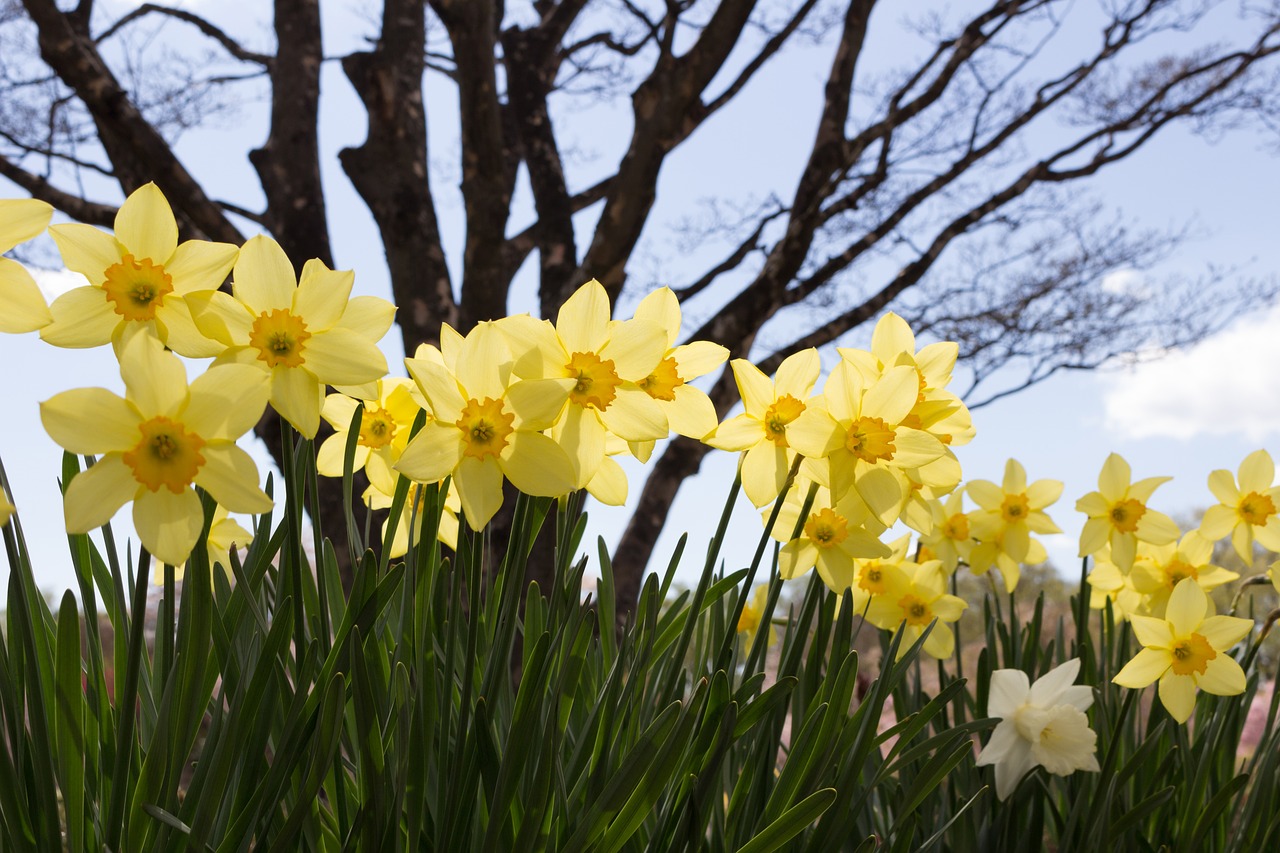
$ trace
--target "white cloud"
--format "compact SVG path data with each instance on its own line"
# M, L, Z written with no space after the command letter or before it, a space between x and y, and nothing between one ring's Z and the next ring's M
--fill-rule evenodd
M1236 435L1255 442L1280 433L1280 305L1266 313L1243 318L1224 331L1187 350L1111 374L1102 374L1106 423L1123 437L1138 439L1158 436L1185 439L1198 435Z
M1153 295L1144 275L1140 272L1131 268L1127 268L1110 273L1103 277L1101 287L1104 292L1119 295L1128 295L1140 298L1148 298Z

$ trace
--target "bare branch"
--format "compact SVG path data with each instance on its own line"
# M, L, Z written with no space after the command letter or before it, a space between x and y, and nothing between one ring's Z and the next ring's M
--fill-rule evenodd
M270 71L274 57L246 49L223 30L202 17L185 10L153 3L145 3L120 18L93 40L98 43L104 42L130 24L152 14L156 14L176 19L193 25L205 35L219 43L230 55L239 60L260 65Z
M118 208L108 205L92 202L70 193L57 189L45 179L24 170L0 154L0 175L21 187L33 197L46 202L75 219L85 223L108 227L113 225Z

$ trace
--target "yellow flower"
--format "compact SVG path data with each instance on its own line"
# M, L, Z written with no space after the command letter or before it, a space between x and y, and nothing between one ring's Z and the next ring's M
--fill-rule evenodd
M1239 574L1211 564L1213 544L1194 531L1190 531L1176 544L1155 545L1141 544L1130 576L1133 589L1146 596L1145 614L1159 618L1164 616L1169 598L1176 586L1185 578L1192 578L1206 593L1238 578Z
M900 658L935 619L940 623L930 632L922 647L925 652L938 659L949 658L955 650L954 633L946 624L957 622L968 605L961 598L945 592L945 574L936 560L916 566L907 576L908 584L890 594L872 595L867 614L868 621L882 627L901 626L904 633L898 652Z
M834 368L823 390L824 407L809 406L788 429L788 441L802 456L827 459L829 485L835 495L842 497L853 488L882 523L891 524L900 514L908 496L909 484L901 469L922 467L944 455L945 448L935 436L902 423L915 404L919 383L915 366L897 366L887 369L881 377L868 384L855 366L845 359Z
M1008 459L1002 485L983 480L973 480L967 486L967 492L981 508L969 514L970 531L982 543L971 550L971 566L976 574L982 574L994 563L998 564L1004 575L1007 590L1011 592L1016 587L1020 573L1018 564L1032 564L1046 560L1043 547L1030 537L1031 533L1045 534L1060 533L1060 529L1043 510L1058 500L1063 488L1062 481L1044 479L1028 484L1024 467L1014 459Z
M1161 545L1176 541L1180 532L1176 524L1167 516L1149 508L1147 503L1156 488L1172 478L1168 477L1152 477L1131 483L1131 468L1119 454L1111 453L1105 462L1098 479L1099 491L1089 493L1077 501L1076 509L1089 516L1082 530L1079 555L1083 557L1095 554L1106 544L1110 545L1112 560L1122 572L1128 573L1133 565L1138 541Z
M335 429L335 433L323 442L317 453L317 472L323 476L342 477L348 431L357 407L364 407L353 462L353 471L364 470L370 481L380 492L393 494L398 474L392 469L408 442L413 423L421 407L414 397L412 380L400 377L387 377L377 381L377 399L362 402L344 394L327 395L320 415Z
M330 271L320 260L307 261L299 280L279 244L261 235L247 241L234 267L233 296L211 290L192 295L188 300L198 328L221 346L216 364L246 363L270 374L270 404L305 437L313 438L318 430L325 384L360 397L372 397L377 393L372 384L387 373L386 359L376 345L389 328L396 308L384 300L370 296L349 298L354 278L350 271Z
M210 568L220 564L229 580L233 580L229 560L231 551L248 547L253 538L252 533L230 517L226 509L220 505L215 508L207 541L207 551ZM163 564L157 564L153 571L153 583L162 584L164 579ZM175 567L175 580L181 580L185 574L186 564Z
M948 572L954 572L961 560L967 561L974 545L968 516L963 510L964 490L958 490L947 498L945 503L936 499L929 502L933 524L931 530L921 536L921 542L941 561Z
M791 355L782 362L772 383L756 366L744 359L733 359L731 366L743 404L743 413L725 421L704 441L719 449L744 453L741 461L742 488L753 505L760 507L773 503L781 491L795 456L787 438L788 427L807 408L810 394L822 368L816 348L810 348Z
M716 429L718 419L713 405L705 393L687 383L721 366L728 357L728 350L721 345L705 341L696 341L677 346L682 320L678 299L669 288L663 287L648 294L636 309L635 318L652 323L665 331L667 336L667 349L656 369L636 384L661 405L672 431L700 441ZM631 441L631 453L642 462L647 461L652 452L655 441Z
M54 320L40 331L42 339L57 346L77 348L94 347L112 342L119 353L125 329L135 325L146 329L178 354L195 358L216 355L223 348L196 329L186 297L192 293L219 288L236 259L238 249L234 245L193 240L179 244L177 224L167 200L155 185L148 183L131 194L116 214L114 236L86 224L53 225L49 229L68 268L87 277L89 285L71 290L55 299L50 308Z
M563 413L556 411L550 436L562 446L574 463L574 488L586 488L604 463L609 432L628 442L645 442L667 437L670 429L662 405L638 384L657 372L668 350L669 332L650 320L611 321L609 299L602 285L593 279L582 286L562 305L554 325L522 315L498 321L515 354L514 375L527 380L573 380L554 393Z
M818 487L809 513L797 538L791 539L810 487L809 481L799 479L788 494L770 534L777 541L786 543L779 553L779 571L783 578L794 579L815 566L825 585L838 594L849 588L854 578L854 558L888 556L890 551L876 536L885 529L877 520L870 516L856 496L850 495L839 501L832 501L830 490Z
M271 511L272 501L258 486L258 472L250 456L234 443L257 422L267 402L267 379L259 370L239 365L212 367L188 386L182 362L148 334L127 335L119 363L127 394L123 399L105 389L87 388L62 393L41 404L41 418L47 432L62 447L75 454L103 454L95 465L75 477L66 489L64 506L68 533L84 533L104 525L123 504L133 500L133 522L143 545L159 560L176 566L184 562L194 547L203 524L203 509L192 485L198 485L229 511L255 514Z
M564 396L575 383L568 378L518 381L508 386L511 357L505 338L495 322L479 323L460 343L456 352L444 350L444 363L418 358L405 360L408 369L430 407L433 418L406 447L395 468L419 483L434 483L453 476L467 521L474 530L482 529L502 505L504 477L525 494L556 497L575 489L573 462L559 444L540 432L550 426L563 407Z
M763 584L756 586L752 599L744 603L742 613L738 621L737 630L740 635L745 635L743 638L745 647L750 647L753 643L760 626L763 613L767 600L768 586ZM769 623L768 645L773 645L777 642L778 634L772 624Z
M1165 618L1160 619L1136 615L1130 617L1135 636L1144 647L1113 679L1113 683L1140 690L1159 679L1159 697L1166 710L1180 723L1186 722L1194 709L1196 688L1221 696L1241 694L1246 686L1245 674L1238 663L1226 653L1250 632L1254 623L1248 619L1222 615L1209 616L1211 605L1207 596L1193 578L1184 578L1175 588L1169 600Z
M395 558L405 555L410 547L419 543L426 515L422 502L423 486L414 482L410 487L391 542L388 546L388 557ZM455 483L451 480L437 529L437 540L456 552L459 527L457 515L461 508L460 498ZM373 510L388 509L393 505L393 496L385 493L371 485L363 495L364 502ZM385 543L390 518L382 524L382 534Z
M1238 482L1227 469L1214 470L1209 477L1207 485L1221 504L1210 507L1203 516L1199 530L1200 534L1212 542L1230 535L1234 549L1247 565L1253 566L1253 544L1255 540L1273 553L1280 552L1280 487L1275 487L1275 465L1267 451L1260 449L1248 455L1240 464Z
M1134 587L1134 573L1122 573L1110 559L1109 548L1105 547L1094 556L1094 563L1087 577L1090 588L1090 609L1105 610L1107 601L1111 602L1113 619L1116 624L1126 621L1134 614L1150 615L1144 602L1147 597Z
M0 313L0 332L17 334L38 330L50 322L52 317L38 286L24 267L16 261L0 257L0 304L5 307ZM43 232L47 226L52 214L52 207L44 202L32 199L0 199L0 255Z

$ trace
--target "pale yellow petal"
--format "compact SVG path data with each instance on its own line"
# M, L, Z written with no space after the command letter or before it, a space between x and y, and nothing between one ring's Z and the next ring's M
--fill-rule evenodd
M945 446L934 436L924 431L900 426L895 429L896 436L893 443L895 448L892 461L894 465L905 468L915 468L926 465L942 457L945 452Z
M1240 492L1237 488L1234 475L1228 470L1218 468L1210 473L1208 479L1208 486L1213 495L1223 504L1233 507L1237 505L1241 496Z
M774 403L774 384L753 364L745 359L735 359L730 363L744 406L744 413L756 419L763 418L767 410Z
M503 475L497 459L490 456L481 461L469 456L464 456L459 464L457 472L453 481L457 487L466 519L471 528L477 530L482 529L492 518L501 506L503 499Z
M658 402L638 388L624 386L617 389L616 397L606 410L600 413L600 417L610 432L628 441L656 440L665 438L670 434L667 418Z
M1168 621L1134 614L1129 618L1136 638L1143 646L1161 649L1171 649L1174 641L1173 635Z
M296 279L293 267L280 245L273 239L259 235L248 240L241 249L234 267L233 282L233 295L250 309L254 316L275 310L291 310L296 289Z
M229 364L211 367L190 384L188 404L182 413L182 418L189 428L206 440L234 440L248 432L256 425L266 407L270 393L271 379L268 372L252 365Z
M383 338L392 325L397 309L391 302L376 296L357 296L350 299L342 316L335 328L343 328L354 332L370 342L377 342Z
M1219 540L1229 535L1239 520L1233 504L1229 506L1219 504L1209 507L1204 513L1198 530L1199 534L1211 542Z
M177 246L178 232L177 224L169 204L155 183L146 183L130 194L117 213L114 221L116 238L138 259L150 258L155 264L164 264L174 253Z
M844 446L845 432L837 421L829 414L823 410L809 407L786 428L786 436L789 446L808 458L821 458Z
M512 359L507 339L494 323L480 323L463 340L459 346L453 373L470 397L480 400L488 398L499 399L503 396L509 379L508 375ZM447 350L445 354L446 364L451 359Z
M675 348L671 355L677 363L679 375L686 381L699 377L716 369L726 362L729 354L728 349L718 344L705 341L696 341Z
M136 406L145 419L158 416L173 417L188 400L188 388L186 370L179 358L164 350L159 341L145 334L135 334L124 346L120 356L120 372L126 388L126 398Z
M621 506L625 504L628 493L628 483L624 469L612 458L605 456L595 474L585 487L589 494L598 501L609 506Z
M669 347L673 346L678 338L682 320L681 311L678 300L673 291L666 287L660 287L646 295L637 307L633 316L650 322L665 330Z
M184 300L199 331L204 335L226 346L248 346L255 317L245 305L230 295L219 291L206 290L188 294Z
M122 319L116 314L100 288L86 286L74 288L56 298L49 307L53 321L39 330L41 339L55 346L70 348L90 348L104 345L110 341L113 332Z
M313 438L319 427L319 413L324 392L323 387L312 374L301 368L276 367L271 370L271 383L270 404L305 438Z
M387 365L385 356L377 346L348 329L335 328L318 332L305 342L303 350L303 366L325 384L346 386L377 381L387 374Z
M569 353L581 353L598 352L608 338L611 309L608 296L603 286L597 280L593 279L580 286L562 305L557 315L556 330ZM658 346L665 351L666 345L663 335ZM643 378L649 370L637 377L627 378ZM644 324L646 328L659 328Z
M46 229L52 216L53 207L45 202L33 199L0 199L0 253L5 253L17 245L38 235Z
M891 425L900 423L915 405L919 389L919 377L914 367L900 366L887 369L880 380L875 383L868 389L862 402L862 415L882 418Z
M1231 696L1243 693L1247 685L1245 673L1237 661L1223 653L1205 663L1205 673L1195 676L1195 683L1201 689L1211 694L1222 696Z
M1111 679L1118 685L1134 689L1140 689L1149 685L1162 676L1171 667L1172 655L1166 650L1156 650L1144 648Z
M1209 606L1206 594L1193 578L1185 578L1177 584L1170 596L1165 616L1176 636L1185 637L1200 628Z
M1175 542L1180 536L1181 532L1176 523L1165 514L1149 509L1138 520L1136 535L1138 539L1156 545L1162 545Z
M790 395L803 401L811 392L821 372L821 360L816 348L807 348L789 356L779 365L774 383L778 396Z
M342 317L346 309L354 281L354 273L349 270L333 271L318 259L310 259L303 267L293 299L293 313L303 318L310 330L327 330L335 326Z
M6 258L0 258L0 304L5 307L0 313L0 333L19 334L38 330L52 322L53 317L36 282L21 264Z
M747 450L742 460L741 477L743 490L754 506L761 507L771 503L776 499L784 484L790 465L786 450L778 447L770 442L762 442Z
M1225 615L1216 615L1207 618L1195 631L1203 636L1216 651L1225 652L1233 647L1252 632L1254 625L1253 620Z
M49 232L58 247L66 268L85 275L90 284L100 286L105 280L105 270L122 261L123 248L114 237L94 226L78 223L49 226Z
M1112 453L1107 457L1099 476L1099 490L1105 499L1112 503L1125 497L1131 480L1131 469L1127 462L1118 454Z
M1105 497L1099 492L1090 492L1077 500L1075 508L1077 511L1095 518L1105 516L1109 513L1109 505Z
M106 524L123 505L134 498L141 487L130 468L123 462L120 454L113 453L102 457L95 465L75 476L67 488L64 500L66 528L69 533L86 533Z
M176 495L165 487L154 492L143 488L134 501L133 516L134 524L142 544L159 561L173 565L179 565L185 562L196 544L203 525L203 511L200 499L192 489L186 488Z
M982 508L986 510L999 510L1005 497L1002 489L993 482L985 480L972 480L965 486L970 497Z
M169 297L156 313L157 324L162 327L162 338L167 347L182 356L196 359L214 357L218 355L226 348L225 344L203 334L195 324L189 308L181 297Z
M1122 532L1112 526L1109 532L1108 543L1110 547L1110 558L1120 570L1127 573L1131 570L1136 556L1136 549L1137 541L1134 534ZM1091 519L1088 523L1100 520Z
M854 483L857 492L875 517L886 524L891 524L899 512L905 496L903 482L887 469L874 469L856 476Z
M597 351L600 357L613 362L615 371L620 378L638 382L650 376L665 356L667 345L665 332L661 327L643 320L630 320L614 324L607 342Z
M1275 482L1275 465L1270 455L1264 448L1248 454L1242 462L1239 469L1239 485L1241 493L1262 492L1271 488Z
M547 497L557 497L568 494L575 487L573 464L560 445L548 437L537 432L517 431L510 436L508 445L502 450L500 464L502 471L517 489L529 495ZM625 486L623 490L625 501Z
M251 457L242 449L231 443L217 442L205 446L202 450L206 462L196 474L194 482L207 491L220 505L233 512L260 514L271 512L273 504L271 500L259 486L259 473Z
M456 422L461 416L462 407L468 402L463 397L456 380L443 365L437 364L432 361L414 358L405 360L406 368L415 381L419 389L426 399L435 417L439 420L449 423Z
M813 567L817 561L818 549L807 539L802 538L790 541L780 549L778 562L780 576L785 579L794 579Z
M1026 494L1030 508L1034 510L1042 509L1055 503L1059 498L1064 488L1064 482L1050 479L1043 479L1031 483L1026 489Z
M594 476L606 454L605 447L605 429L594 411L575 405L569 405L554 434L555 438L572 460L575 468L575 486L582 489Z
M732 452L745 450L764 440L765 432L761 422L745 414L740 414L721 423L712 435L706 438L705 442L715 448Z
M878 321L872 335L871 352L886 366L893 364L900 353L915 354L915 337L906 321L894 312L887 312Z
M516 417L515 426L533 430L550 429L561 417L570 392L575 385L572 379L543 379L538 380L520 380L511 385L506 394L507 404Z
M715 408L706 394L700 390L690 385L683 385L675 388L673 392L676 398L664 407L671 430L681 435L700 440L717 428L717 419Z
M1027 490L1026 476L1024 467L1015 459L1010 458L1006 463L1002 486L1003 491L1007 494L1024 494Z
M129 450L141 440L138 413L126 400L109 391L99 388L83 388L63 392L40 404L40 417L45 430L58 445L72 453L87 455Z
M461 432L452 425L446 426L436 422L428 422L410 442L394 467L410 479L422 483L432 483L437 482L452 474L459 464L463 452Z
M239 250L232 244L190 239L178 245L172 256L164 266L165 272L170 275L175 292L182 295L198 291L218 290L222 285L236 262Z
M1178 723L1185 723L1192 714L1195 704L1195 684L1191 676L1180 675L1173 673L1171 669L1161 677L1158 690L1160 699L1164 707Z

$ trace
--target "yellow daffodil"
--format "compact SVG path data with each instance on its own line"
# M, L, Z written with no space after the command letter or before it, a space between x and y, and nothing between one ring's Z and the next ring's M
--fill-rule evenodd
M167 200L155 185L148 183L132 193L118 211L113 236L93 226L82 224L53 225L49 229L68 268L85 276L90 285L73 289L56 298L50 307L53 321L40 330L42 339L57 346L78 348L99 346L112 341L119 353L125 328L142 327L180 355L197 358L217 355L223 348L196 329L186 297L195 292L219 288L238 257L234 245L194 240L178 243L178 226Z
M668 437L669 426L662 404L638 384L657 373L668 351L669 331L647 319L611 322L609 298L602 285L593 279L582 286L562 305L554 325L522 315L499 321L515 355L514 374L526 380L571 380L555 398L564 413L557 412L549 435L562 446L574 463L574 488L585 488L597 474L607 455L606 443L609 432L627 442L645 442Z
M1133 573L1124 573L1110 560L1109 548L1105 547L1096 554L1087 578L1090 588L1090 609L1104 611L1110 600L1114 623L1119 624L1128 620L1132 614L1150 615L1147 611L1146 603L1147 596L1137 591L1134 585Z
M749 648L754 641L756 635L760 628L764 609L767 602L768 586L763 584L756 586L752 599L744 603L743 609L737 625L737 633L743 637L744 645ZM770 622L768 628L768 645L775 645L778 639L778 634Z
M802 456L827 459L829 486L835 495L842 496L854 488L870 509L883 523L890 524L899 516L908 496L909 482L900 469L922 467L944 455L944 445L928 432L903 425L903 421L914 405L919 385L916 369L911 366L890 367L878 378L868 384L854 366L845 359L834 368L823 390L824 407L809 406L788 429L788 441Z
M317 471L321 476L342 477L348 431L357 406L363 408L353 463L353 471L364 470L370 481L379 490L387 494L393 494L398 474L392 469L408 442L413 423L421 407L411 390L416 387L410 378L388 377L376 381L377 395L375 400L360 401L344 394L327 395L320 414L336 432L323 442L317 452Z
M1229 470L1221 469L1211 472L1208 481L1209 488L1220 503L1206 510L1198 532L1211 541L1217 541L1229 535L1236 552L1249 566L1253 566L1253 544L1255 540L1273 553L1280 553L1280 487L1275 486L1275 465L1268 452L1260 449L1248 455L1241 463L1238 473L1238 483Z
M5 306L0 312L0 332L16 334L39 330L51 322L52 316L37 284L24 267L16 261L0 257L0 305ZM53 208L44 202L32 199L0 199L0 255L43 232L49 223Z
M464 515L472 529L482 529L502 505L504 477L523 493L538 496L561 496L575 488L573 463L562 447L541 432L550 426L563 408L564 395L575 385L569 378L518 381L508 386L511 356L506 339L495 323L480 323L461 341L456 357L444 352L452 367L421 359L406 359L406 365L430 407L433 418L407 446L395 468L419 483L434 483L452 475L457 486Z
M810 395L820 373L821 365L817 350L810 348L791 355L782 362L773 382L746 359L734 359L731 365L744 408L743 413L724 421L705 442L719 449L741 453L741 475L743 490L754 506L761 507L772 503L780 494L795 456L787 438L788 428L811 402Z
M815 566L823 581L832 591L839 593L850 587L854 577L854 558L886 556L891 552L876 536L885 528L870 516L856 496L850 495L839 501L832 501L829 490L818 487L808 515L797 538L791 539L810 487L807 481L799 478L781 507L775 524L770 533L775 540L786 543L779 553L779 571L783 578L794 579Z
M1131 570L1139 541L1162 546L1178 539L1180 532L1176 524L1167 516L1149 508L1147 503L1156 488L1172 478L1168 477L1152 477L1131 483L1131 468L1119 454L1111 453L1105 462L1098 479L1099 489L1077 500L1076 509L1089 517L1082 530L1079 555L1083 557L1095 554L1107 543L1110 547L1112 560L1123 573Z
M1156 546L1140 543L1133 568L1129 575L1135 590L1146 596L1145 614L1158 618L1164 617L1169 598L1176 586L1185 578L1192 578L1204 591L1209 592L1240 577L1238 573L1211 564L1214 545L1194 531L1189 531L1179 542Z
M705 393L687 383L721 366L728 358L728 350L721 345L705 341L696 341L677 346L682 319L678 299L669 288L663 287L648 294L637 307L634 318L653 323L667 333L667 348L663 358L655 370L636 384L661 405L672 431L690 438L701 440L716 429L718 420L714 406ZM631 441L631 453L642 462L647 461L652 452L655 441Z
M1033 564L1044 560L1043 547L1031 537L1031 533L1045 534L1060 533L1060 529L1044 510L1058 500L1063 488L1062 481L1043 479L1028 484L1024 467L1016 460L1008 459L1001 486L986 480L974 480L967 484L967 492L980 507L968 515L971 534L982 543L971 550L971 566L976 574L984 573L994 562L1001 568L1008 592L1016 587L1020 572L1017 564Z
M1081 666L1077 657L1057 667L1032 683L1024 671L1013 669L995 670L991 676L987 714L1001 719L976 761L977 766L995 765L996 789L999 800L1007 800L1024 776L1038 766L1055 775L1066 776L1078 770L1100 771L1096 756L1097 735L1089 726L1085 711L1093 704L1093 693L1091 687L1074 684Z
M203 509L193 486L200 486L229 511L255 514L271 511L272 501L259 487L256 465L234 442L255 425L265 408L268 391L266 377L259 371L239 364L211 368L188 386L182 362L147 334L132 334L124 342L120 366L127 393L123 399L105 389L91 388L66 391L41 404L41 417L46 430L60 446L75 454L103 454L96 464L73 479L64 493L67 532L84 533L104 525L123 504L133 500L133 522L143 545L159 560L177 566L187 559L203 526Z
M1115 684L1139 690L1158 680L1160 701L1178 723L1185 723L1194 709L1196 688L1221 696L1241 694L1247 685L1245 675L1239 664L1226 652L1247 636L1253 626L1252 620L1230 616L1212 615L1208 597L1192 577L1179 582L1169 599L1165 617L1161 619L1136 615L1130 617L1135 636L1144 647L1113 679Z
M929 634L923 645L924 652L940 660L951 656L955 649L955 633L946 625L958 621L967 606L963 599L945 592L945 575L937 561L916 565L907 576L908 583L889 594L873 595L868 606L867 621L884 628L891 629L901 626L904 633L898 652L900 658L936 618L939 623Z
M350 271L333 271L317 260L308 261L297 279L287 256L275 241L261 236L250 239L241 250L233 272L233 295L210 291L193 294L188 300L200 331L219 343L217 364L246 363L270 374L271 405L306 438L313 438L318 430L325 384L363 398L376 395L372 383L387 374L386 359L376 345L389 328L396 308L388 302L371 296L349 298L354 278Z
M873 597L887 595L895 600L903 595L909 585L910 576L918 565L908 560L907 554L911 544L912 535L908 534L887 544L888 554L855 560L854 575L851 587L853 608L856 612L863 613ZM890 630L896 626L896 621L892 624L880 626Z
M422 501L423 488L420 484L412 483L391 541L388 546L388 557L395 558L404 556L410 547L419 542L426 517ZM437 540L456 552L459 528L458 515L461 505L456 486L451 480L437 529ZM394 502L392 495L384 493L372 485L364 492L363 500L373 510L390 508ZM385 541L390 519L382 524L382 534Z
M945 504L940 500L929 501L933 525L929 532L921 535L921 544L940 560L947 572L954 572L961 560L967 561L974 545L968 516L963 509L964 490L958 490L947 497Z
M949 448L944 447L943 455L925 465L915 468L908 468L901 470L907 481L907 498L901 514L901 520L910 528L921 534L927 533L933 529L933 502L953 493L961 480L962 474L958 459Z
M1046 562L1048 558L1046 549L1039 540L1032 538L1025 556L1020 560L1014 560L1009 554L1006 548L1003 530L993 538L976 542L970 552L969 561L970 569L974 575L983 576L993 567L998 568L1003 578L1006 592L1012 593L1020 582L1021 565L1036 565Z
M215 508L207 541L207 551L210 568L220 565L228 578L232 578L230 563L230 551L247 548L253 539L252 533L230 517L226 509L220 505ZM153 582L158 585L164 582L164 570L162 564L157 564L153 571ZM175 568L175 580L181 580L185 574L186 563Z

